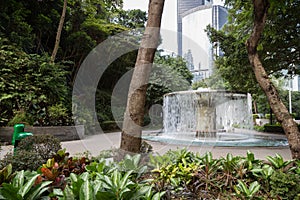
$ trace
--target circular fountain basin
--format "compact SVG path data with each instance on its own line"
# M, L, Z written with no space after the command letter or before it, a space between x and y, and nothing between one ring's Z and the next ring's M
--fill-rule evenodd
M271 134L267 134L239 133L228 133L220 132L222 133L217 133L216 137L200 137L196 138L194 133L185 133L181 134L177 133L176 134L172 133L171 134L155 135L151 134L143 136L143 139L152 141L161 142L167 144L189 145L194 146L204 146L235 147L239 147L243 146L248 147L281 147L288 146L288 141L284 135Z
M161 142L168 144L177 144L201 146L203 145L212 146L233 146L231 147L244 146L271 147L288 146L287 138L283 135L269 134L265 134L253 131L252 104L251 95L249 94L226 91L222 90L201 89L197 90L172 92L164 95L163 114L163 132L159 136L145 135L143 139Z

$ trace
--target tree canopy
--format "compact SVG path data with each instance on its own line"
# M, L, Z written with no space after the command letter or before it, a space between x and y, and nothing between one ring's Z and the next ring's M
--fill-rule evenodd
M207 28L208 34L211 41L215 44L220 47L224 54L223 56L217 58L216 63L216 71L218 75L222 77L225 82L224 86L231 90L235 90L257 94L261 91L256 81L249 62L245 45L247 39L251 33L253 17L253 6L251 0L244 1L238 0L226 2L229 14L228 18L228 22L221 31L217 31L210 27ZM300 60L300 47L299 43L300 29L300 17L297 11L300 7L300 0L293 0L291 1L283 1L279 3L278 1L271 1L271 6L269 10L265 28L258 47L258 52L262 62L269 76L275 77L279 77L284 75L291 65L299 66ZM295 73L299 74L299 69L295 68Z

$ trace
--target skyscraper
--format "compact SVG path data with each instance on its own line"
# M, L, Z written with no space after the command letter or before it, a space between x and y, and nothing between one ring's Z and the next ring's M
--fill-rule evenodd
M184 13L192 9L205 4L205 0L177 0L177 31L178 33L182 33L182 19L184 15ZM178 34L177 43L178 41L178 55L182 55L182 35L180 34Z
M205 31L206 27L210 25L219 31L227 21L227 9L221 5L216 0L216 4L213 0L177 0L177 37L178 55L182 56L186 58L193 58L188 60L188 62L194 62L189 64L190 68L195 77L194 81L205 78L209 77L213 69L214 55L222 55L222 53L217 45L212 45L209 40Z

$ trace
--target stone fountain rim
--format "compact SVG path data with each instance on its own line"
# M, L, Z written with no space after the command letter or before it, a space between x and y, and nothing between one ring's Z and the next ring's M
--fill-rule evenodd
M215 90L211 89L206 89L205 87L205 90L193 90L179 91L171 92L164 95L165 96L170 96L178 94L191 94L193 93L198 94L211 93L215 93L219 94L220 93L227 94L232 96L247 97L247 93L241 92L237 92L229 91L218 89Z

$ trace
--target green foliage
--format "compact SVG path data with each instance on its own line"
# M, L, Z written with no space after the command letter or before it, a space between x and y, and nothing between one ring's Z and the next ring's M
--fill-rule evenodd
M6 124L9 126L14 126L16 124L23 123L29 125L33 125L34 121L31 116L27 114L23 111L16 111L13 118Z
M255 121L255 120L260 118L260 115L258 114L254 114L252 115L253 119L254 123Z
M288 199L299 199L300 195L300 187L299 182L300 184L300 179L299 174L287 173L280 171L276 171L270 178L271 194L273 198Z
M35 152L41 156L46 161L51 157L56 154L57 151L61 149L61 145L59 139L52 135L47 134L43 135L38 135L36 134L31 137L27 137L21 140L18 145L17 150L23 150L28 151Z
M147 90L147 94L146 107L150 108L149 107L154 104L162 104L163 95L169 92L171 92L183 90L187 90L190 86L193 76L189 70L188 70L186 61L180 57L176 57L168 55L161 55L160 52L155 55L155 59L154 61L155 65L153 68L150 76L149 83Z
M7 153L1 162L3 166L7 165L11 163L14 171L17 170L35 170L39 167L55 154L61 148L60 141L52 135L33 135L33 136L22 139L19 143L17 148L16 148L14 153Z
M4 168L0 170L0 185L1 187L2 183L7 182L9 182L12 177L12 166L13 165L9 164L8 165L4 167Z
M284 161L283 157L281 155L277 154L276 155L272 157L273 156L267 156L267 159L275 169L280 169L282 170L289 165L292 161Z
M226 1L228 8L228 22L221 31L217 31L210 27L207 28L209 37L213 43L217 43L224 53L224 56L217 58L216 65L216 70L217 76L222 77L224 84L228 89L247 92L251 93L256 101L263 92L258 86L253 72L249 62L247 52L245 47L245 43L251 32L253 25L253 2L249 0L244 1L238 0ZM268 14L264 31L257 49L263 65L270 77L283 77L290 64L299 65L300 60L298 56L300 50L296 40L299 35L299 25L298 27L299 16L295 11L300 5L298 0L290 1L270 1L271 5ZM299 73L298 69L294 73Z
M27 200L30 200L39 199L44 196L48 188L48 185L51 184L51 181L46 181L39 184L35 184L36 179L40 176L40 175L35 172L31 172L22 170L23 171L17 172L17 173L10 184L6 183L3 183L1 188L0 189L0 198L3 199Z
M119 162L118 167L119 170L124 172L131 171L133 176L134 175L138 178L144 173L146 172L147 168L147 166L145 166L141 165L140 160L141 162L141 155L139 154L137 154L133 156L127 155L125 156L123 160Z
M47 110L48 116L48 118L49 124L54 125L69 125L73 124L73 123L70 117L68 117L70 114L68 110L64 105L60 103L61 104L56 104L48 107L48 112Z
M1 91L0 100L2 106L0 110L8 121L13 117L15 118L9 123L13 123L17 120L23 120L32 124L33 120L42 125L47 124L47 108L58 102L62 102L66 100L68 91L65 82L65 77L66 73L61 64L49 64L49 57L46 55L28 54L17 47L13 45L9 45L4 39L0 38L0 42L1 46L0 51L0 64L1 68L0 73L1 78L0 81L0 93Z
M41 165L41 164L45 162L45 161L38 153L29 151L20 150L15 153L7 153L1 161L1 163L2 167L9 164L12 164L13 168L13 171L26 170L37 170Z
M90 160L85 157L74 159L64 149L57 152L53 158L49 159L35 172L28 172L20 171L12 174L0 187L0 199L23 199L30 199L28 195L32 195L35 200L38 196L47 199L121 199L151 200L158 199L295 199L299 198L300 186L299 160L286 161L279 155L267 157L268 162L256 159L253 153L248 151L246 157L229 155L215 160L210 152L201 155L193 153L185 149L170 151L161 156L157 155L150 158L153 169L151 172L145 170L149 163L143 163L141 155L126 156L120 162L108 161L102 158L94 158Z
M114 22L115 22L128 28L143 28L145 25L146 19L147 21L146 12L144 11L142 11L138 9L135 9L131 10L126 10L128 11L123 10L119 10L115 19L114 18Z
M41 171L42 175L43 181L47 180L52 181L51 188L51 189L58 188L64 189L66 186L67 182L66 177L70 177L71 173L76 174L81 174L85 172L86 170L86 166L91 162L86 157L82 157L77 159L75 158L69 157L69 155L66 151L65 149L60 149L57 153L57 154L53 156L53 158L47 160L47 162L43 164L41 168L39 170Z
M253 199L255 195L259 190L261 185L256 181L250 184L248 188L247 186L243 181L239 180L238 179L238 184L235 188L235 189L237 196L243 199Z
M277 133L284 133L284 131L281 125L279 124L269 125L271 124L265 124L262 129L264 132Z
M208 88L208 85L207 80L204 79L196 82L193 82L192 87L193 90L197 90L199 88Z
M34 1L29 3L25 0L1 2L0 27L0 69L0 97L1 109L0 126L5 126L12 119L11 125L15 121L14 117L19 111L24 111L29 124L42 125L72 125L71 114L71 97L70 92L79 68L84 59L95 46L112 35L122 32L131 28L143 28L146 20L146 12L139 10L126 11L122 9L123 1L107 0L96 0L88 1L72 0L68 1L66 15L61 38L55 64L49 64L49 56L52 52L58 25L64 1ZM106 86L103 90L111 92L114 85L125 72L135 64L136 51L117 60L113 65L113 70L107 70L106 79L101 81ZM97 105L100 121L113 120L110 110L110 99L103 105ZM53 109L59 112L61 116L53 116ZM112 49L122 48L118 43ZM114 53L109 49L109 53ZM63 105L58 108L57 105Z

